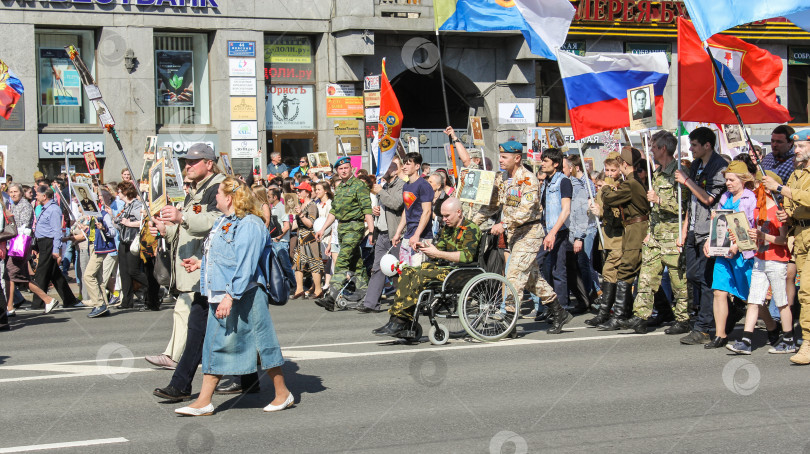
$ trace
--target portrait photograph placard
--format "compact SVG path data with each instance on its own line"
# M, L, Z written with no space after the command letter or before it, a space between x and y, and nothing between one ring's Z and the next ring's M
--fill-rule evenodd
M636 131L653 128L657 126L655 105L654 88L653 84L649 84L644 86L632 88L627 91L627 99L631 131Z
M740 125L738 124L731 125L723 125L723 131L727 144L728 148L736 148L745 146L746 142L744 138L744 134Z
M460 201L470 203L486 205L490 203L495 184L496 172L473 169L464 169L460 172L461 184L459 195Z
M82 212L83 216L96 217L100 217L101 213L95 199L94 194L91 188L88 184L78 183L72 183L71 187L76 198L79 206Z
M728 221L729 231L734 232L737 239L737 244L740 251L756 250L756 242L755 238L751 238L748 233L749 227L749 223L744 212L735 212L725 216Z
M152 216L156 215L166 204L166 187L164 162L163 159L158 159L149 171L149 197L150 209L149 211Z
M100 174L100 167L94 152L92 150L87 152L83 153L84 159L86 163L88 171L91 175L96 175Z
M566 153L568 151L568 147L566 143L565 138L560 127L546 129L546 133L547 147L560 149L562 153Z
M483 147L485 145L483 129L481 117L475 116L470 116L469 119L471 134L472 132L473 145L477 147L479 146Z
M709 256L726 256L730 250L731 244L731 239L729 233L730 228L728 216L734 212L730 210L715 210L713 218L710 225L709 246Z

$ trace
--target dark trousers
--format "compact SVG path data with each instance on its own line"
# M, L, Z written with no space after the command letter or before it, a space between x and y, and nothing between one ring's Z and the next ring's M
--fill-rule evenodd
M713 307L713 291L711 287L715 259L706 257L702 250L706 239L698 241L693 231L688 231L684 249L686 260L686 279L691 283L693 291L693 303L698 309L698 314L695 322L694 329L701 332L707 333L714 328Z
M53 239L49 238L38 238L35 243L35 247L38 254L38 261L33 281L37 287L47 292L51 282L54 286L65 306L72 306L77 305L78 301L70 289L67 281L61 271L59 264L52 256L53 250ZM41 306L43 302L40 298L35 295L32 302L32 307L36 308Z
M133 294L133 281L139 282L144 290L148 292L149 283L146 275L142 269L140 255L133 254L129 251L130 247L130 243L120 242L118 251L119 263L119 272L121 280L121 287L120 298L122 307L129 307L133 304L132 300Z
M559 301L562 305L568 305L569 299L567 271L566 260L567 262L567 253L571 246L568 240L568 229L561 229L556 235L554 245L552 249L544 252L538 255L539 265L542 273L547 282L551 285L558 297Z
M182 392L190 393L193 379L196 372L201 363L209 309L208 299L199 293L195 293L192 302L188 322L187 340L183 353L169 384ZM258 382L258 373L242 375L242 387L246 389Z
M158 310L161 304L160 295L160 285L154 275L155 261L155 257L148 257L144 265L145 275L147 280L147 284L145 298L145 304L148 308Z
M583 275L583 273L590 273L590 268L582 268L580 265L579 257L587 257L584 250L577 254L573 253L573 247L566 254L567 280L571 285L571 291L573 292L577 302L577 306L587 306L590 304L589 293ZM590 278L589 274L586 278Z
M398 257L399 250L398 246L391 249L391 243L388 232L381 232L378 236L375 244L373 264L367 290L364 301L364 306L374 309L380 309L380 298L385 287L386 277L382 272L380 268L380 263L383 256L387 254L389 249L394 256Z

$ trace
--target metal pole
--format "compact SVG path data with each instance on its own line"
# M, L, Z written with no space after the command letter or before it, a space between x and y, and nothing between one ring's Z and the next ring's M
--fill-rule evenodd
M678 237L679 239L682 231L682 189L681 184L676 182L677 186L678 210ZM678 142L677 170L680 172L681 170L682 148L680 135L677 136ZM682 126L682 124L679 119L678 128L675 134L679 134Z
M595 196L592 190L591 186L592 182L590 174L587 172L587 168L585 164L584 153L581 146L578 149L581 160L581 171L586 175L588 183L586 184L589 195L589 199L595 200ZM597 231L601 245L604 249L604 243L602 230L601 225L597 224ZM582 146L587 147L588 143Z
M644 143L645 153L645 160L647 164L648 178L648 187L650 191L652 188L652 171L650 151L650 147L649 140L646 134L642 134L642 139ZM654 203L650 202L650 208L653 209L653 204Z
M448 126L452 126L450 123L449 111L446 94L445 81L443 71L443 67L439 34L438 28L436 28L435 33L436 37L438 54L438 63L440 75L442 94L446 123ZM448 134L448 140L451 146L451 156L454 178L458 178L456 158L455 148L451 138Z

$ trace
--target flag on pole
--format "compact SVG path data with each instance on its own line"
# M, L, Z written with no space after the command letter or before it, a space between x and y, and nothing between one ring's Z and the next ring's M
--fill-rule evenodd
M782 67L781 59L762 49L731 36L717 35L707 41L708 47L721 72L742 120L747 124L784 123L792 119L787 109L777 102L775 90L778 85ZM734 124L738 122L728 98L714 69L710 58L692 24L687 20L679 17L678 22L678 107L680 120L724 124Z
M532 53L556 61L556 54L565 41L572 20L576 10L568 0L433 0L435 25L437 30L458 30L472 32L510 30L518 30L522 32Z
M684 0L689 16L693 21L698 35L701 41L705 41L715 34L739 25L779 17L784 17L803 29L810 31L810 0L769 0L765 1L739 0Z
M575 139L579 139L608 130L621 129L630 125L630 115L627 98L627 90L644 85L653 84L657 122L661 126L664 100L663 96L669 73L669 66L665 53L656 53L641 55L617 53L604 53L599 55L582 57L566 52L560 52L558 62L568 105L570 119Z
M11 114L17 103L24 91L23 85L19 79L1 59L0 62L0 117L9 120Z
M400 106L386 73L385 60L383 57L382 64L382 73L380 83L380 113L378 125L378 135L379 139L377 155L379 156L377 170L377 176L384 174L388 169L396 153L397 148L397 144L400 138L403 116Z

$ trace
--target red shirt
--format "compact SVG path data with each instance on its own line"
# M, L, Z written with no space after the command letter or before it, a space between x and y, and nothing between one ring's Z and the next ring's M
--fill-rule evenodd
M758 247L755 256L761 260L787 262L791 259L791 255L786 245L775 244L765 241L758 243ZM775 205L768 209L768 220L762 225L760 229L767 234L778 237L780 234L780 229L783 224L776 216L777 208ZM754 218L757 219L759 215L759 209L755 207Z

